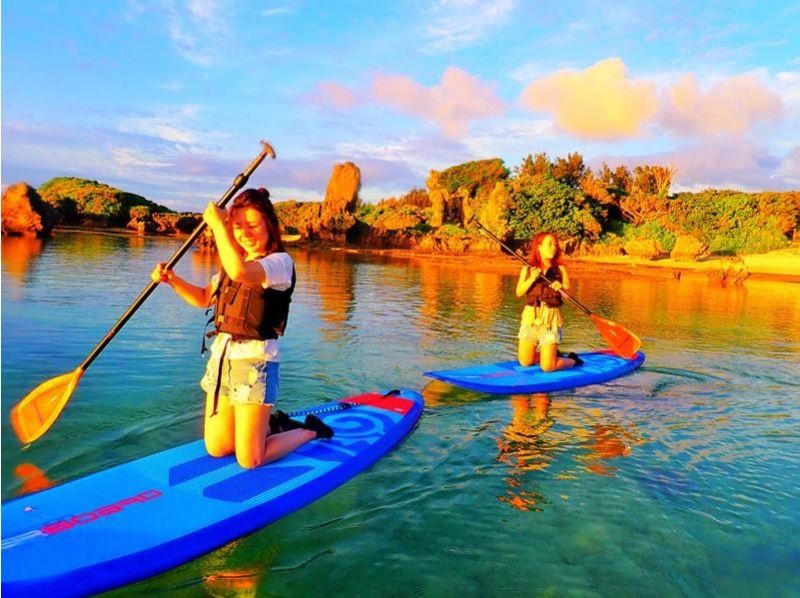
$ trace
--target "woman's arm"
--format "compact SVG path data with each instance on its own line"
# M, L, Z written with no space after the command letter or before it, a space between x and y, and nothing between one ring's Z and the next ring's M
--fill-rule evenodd
M527 293L533 283L539 276L542 271L538 268L531 268L527 266L522 267L516 288L516 296L521 297Z
M209 306L211 298L211 285L204 287L199 287L188 282L175 274L173 270L167 270L164 263L158 263L151 274L151 278L154 282L161 283L165 283L172 287L175 292L179 296L190 305L201 308L205 308Z
M227 223L227 212L210 202L203 214L203 218L211 230L214 236L222 266L229 277L236 282L247 282L261 284L266 283L266 276L263 267L257 262L246 262L243 257Z
M560 271L562 280L560 285L558 281L554 281L550 286L556 290L564 289L569 290L570 286L570 280L566 268L563 266L559 266Z

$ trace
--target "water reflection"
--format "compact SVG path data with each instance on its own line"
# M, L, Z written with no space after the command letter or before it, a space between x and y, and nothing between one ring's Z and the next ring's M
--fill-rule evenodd
M322 252L292 252L292 256L298 269L298 288L304 295L319 305L319 318L329 326L323 326L320 331L325 341L337 341L345 338L355 307L355 293L354 289L356 267L351 261L349 255L343 252L326 251Z
M56 484L48 478L43 470L31 463L21 463L14 468L14 476L18 479L21 484L17 492L18 495L24 495L46 489Z
M643 337L656 335L671 340L694 338L716 346L741 344L742 331L747 328L746 348L773 336L777 329L792 338L800 338L800 289L796 283L761 280L750 280L744 285L721 287L699 277L684 277L680 280L625 277L579 276L575 277L576 296L602 316L618 321Z
M1 250L3 269L11 275L15 289L24 287L29 282L28 275L42 251L45 242L42 238L30 237L3 236Z
M504 314L503 306L509 299L508 277L500 273L476 271L474 263L467 259L454 263L443 264L433 261L419 260L418 268L420 304L418 322L420 329L424 331L426 345L434 345L441 340L465 338L480 338L490 332Z
M549 498L529 486L538 480L528 475L558 465L554 478L560 479L575 479L582 471L605 476L613 476L617 470L610 461L631 454L633 446L641 442L631 425L625 426L609 420L611 416L599 409L585 409L577 402L565 397L557 397L555 408L549 395L543 392L531 395L515 395L510 397L512 408L512 420L497 440L498 462L508 465L509 471L506 493L497 498L520 511L540 511Z

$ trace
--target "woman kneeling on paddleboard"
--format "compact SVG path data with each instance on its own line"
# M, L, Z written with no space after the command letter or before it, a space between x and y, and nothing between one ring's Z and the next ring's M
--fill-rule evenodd
M234 198L229 213L210 202L202 217L213 233L223 270L213 277L206 287L194 286L159 263L150 275L154 281L166 283L190 305L203 308L214 306L214 324L217 334L210 351L210 358L200 386L207 392L204 427L205 446L210 455L220 457L234 454L242 467L253 468L282 457L312 439L332 437L332 430L315 416L309 414L304 425L293 421L280 411L270 417L278 394L279 382L279 338L285 330L295 279L294 263L283 247L278 220L266 189L247 189Z
M525 296L526 304L523 310L519 335L518 358L520 365L527 367L538 362L544 372L568 368L582 362L575 353L570 353L565 357L558 354L558 345L562 338L563 319L560 308L563 302L560 289L569 290L569 278L565 267L560 264L561 249L555 234L542 232L537 234L533 242L530 262L533 267L523 266L516 287L517 298Z

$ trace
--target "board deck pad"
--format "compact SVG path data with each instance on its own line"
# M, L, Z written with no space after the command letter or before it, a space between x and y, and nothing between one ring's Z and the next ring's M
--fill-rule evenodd
M425 372L423 375L466 389L493 394L510 394L544 392L563 390L610 381L637 369L645 360L644 354L640 351L631 359L620 357L609 351L579 353L584 363L579 366L551 372L543 372L538 365L523 367L516 361L511 361L452 369Z
M2 594L10 596L65 596L93 594L150 577L197 557L268 524L316 500L358 474L398 445L413 429L423 411L422 395L405 389L393 395L369 393L288 414L297 419L313 412L336 431L332 439L311 441L280 460L251 470L242 469L233 457L214 458L207 455L202 440L182 445L2 504Z

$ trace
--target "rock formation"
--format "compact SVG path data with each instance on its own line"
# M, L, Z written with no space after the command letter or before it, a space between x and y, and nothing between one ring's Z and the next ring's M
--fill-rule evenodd
M8 187L2 196L2 234L38 237L47 236L58 221L58 212L42 200L37 191L26 183L20 182Z
M508 233L507 214L510 203L510 196L504 182L508 174L500 159L491 159L467 163L449 168L441 172L432 170L426 183L432 207L430 225L435 229L447 224L456 224L468 229L476 219L498 236L505 237Z
M276 204L276 210L284 232L295 230L305 239L339 243L346 243L356 232L358 223L354 215L357 204L361 181L360 169L351 162L334 165L327 188L325 198L322 202L305 202L289 201Z

